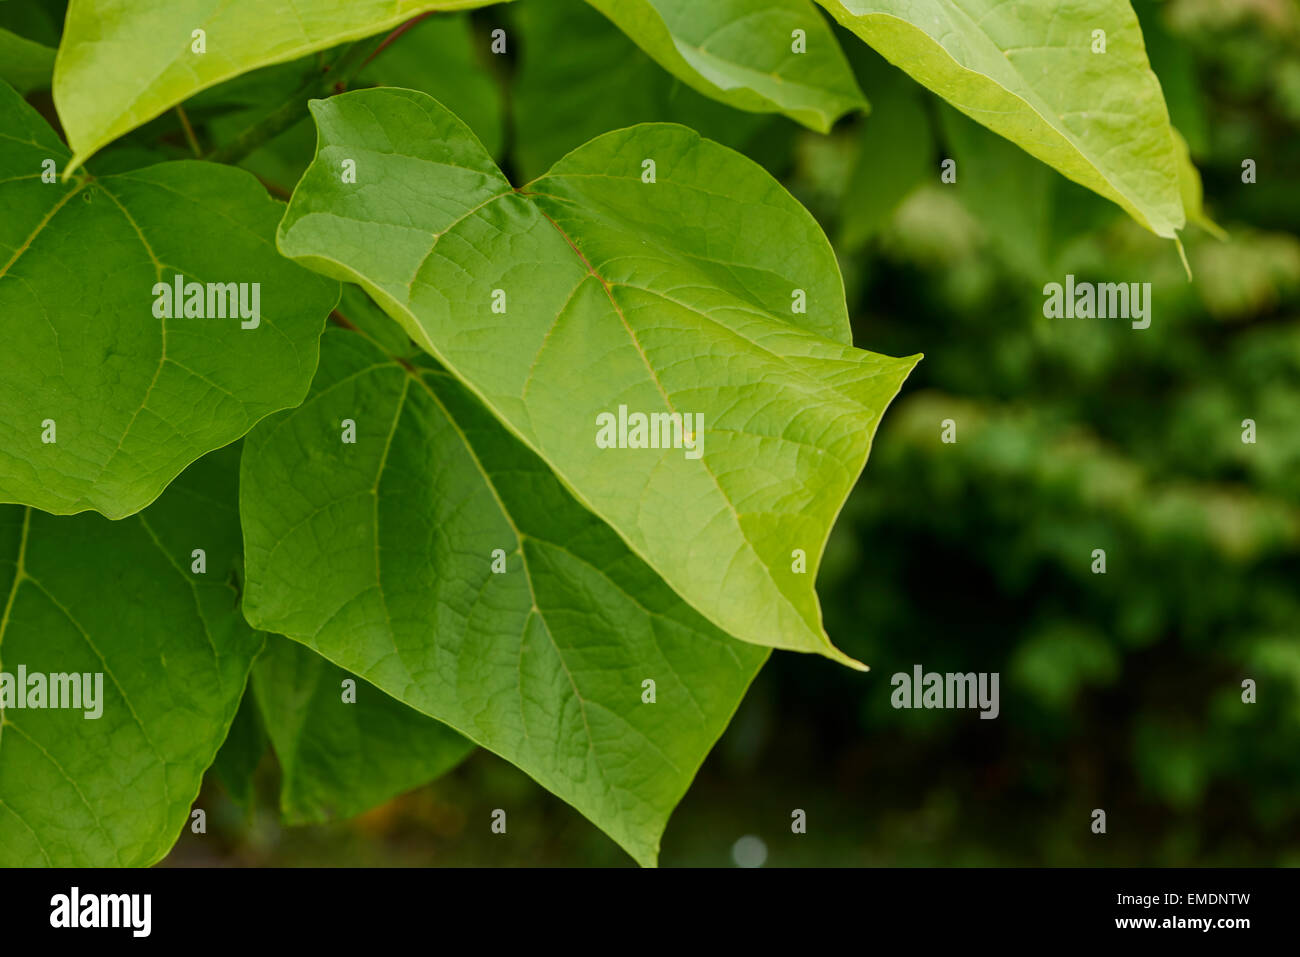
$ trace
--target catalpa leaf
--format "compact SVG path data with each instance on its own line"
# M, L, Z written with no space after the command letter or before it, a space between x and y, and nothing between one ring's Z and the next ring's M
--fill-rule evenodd
M0 27L0 80L7 82L21 92L49 87L55 60L55 50L4 29Z
M92 509L116 519L148 506L174 477L201 455L238 439L263 416L301 401L316 366L318 338L338 287L279 257L272 240L280 208L248 172L197 162L167 163L128 173L61 184L51 172L68 154L49 127L11 88L0 83L0 209L0 336L7 345L0 353L0 499L62 515Z
M958 111L940 103L937 118L948 156L954 159L961 172L956 183L948 186L980 225L981 230L1007 268L1033 281L1055 272L1062 253L1079 234L1123 215L1115 206L1065 178Z
M504 107L502 86L490 62L499 58L491 54L489 43L475 33L468 14L431 16L406 30L359 72L357 85L401 87L425 92L437 98L468 124L491 154L499 155L504 141ZM548 51L557 55L561 50Z
M235 802L243 808L246 814L251 815L255 805L255 774L269 748L269 740L253 694L250 682L230 727L229 731L209 770L222 784Z
M0 80L7 82L23 93L50 87L61 20L58 4L23 2L0 2Z
M1205 211L1203 203L1204 197L1201 176L1191 158L1187 142L1179 130L1175 129L1175 144L1178 155L1181 195L1188 222L1197 226L1222 241L1228 239L1228 234Z
M1184 226L1178 165L1171 125L1159 83L1149 66L1138 21L1128 0L1081 0L1068 4L1017 0L818 0L838 21L911 76L975 119L1073 180L1118 204L1143 226L1168 239Z
M549 0L545 3L524 3L515 10L520 56L512 91L514 131L513 158L525 176L536 176L573 149L600 134L641 122L668 121L681 123L738 150L776 122L775 116L740 111L703 95L665 71L584 0ZM476 123L453 102L443 98L437 90L424 89L442 101L478 132Z
M544 464L495 420L454 377L428 362L395 355L361 333L332 328L324 334L321 370L303 407L261 425L248 439L242 466L241 505L249 580L244 612L256 626L291 636L413 708L444 722L517 766L583 813L644 865L654 864L664 825L768 654L767 650L732 640L683 603L610 529L573 499ZM363 312L344 303L350 318L363 322Z
M843 192L836 245L842 253L859 251L885 224L903 200L935 171L934 139L922 88L865 48L861 47L862 71L871 81L873 109L865 121L858 145L858 152Z
M71 0L54 73L54 100L73 152L70 168L78 166L101 147L206 88L259 67L280 63L393 28L423 12L479 8L494 0L320 0L305 5L290 0L169 0L165 3L142 3L137 0Z
M306 824L354 816L442 775L464 759L473 749L472 743L443 724L417 712L333 664L301 644L272 635L253 672L253 690L281 767L281 811L286 824Z
M149 510L117 523L95 515L57 518L28 507L0 506L0 778L0 866L150 866L169 850L187 819L203 775L223 741L241 699L252 660L262 641L243 621L233 577L241 548L235 508L238 448L218 450L188 469Z
M586 0L620 28L665 69L698 92L740 109L756 112L781 112L820 132L826 132L842 114L868 106L830 28L810 0L658 0Z
M863 466L881 414L918 358L895 359L853 349L839 270L828 242L813 218L758 165L680 126L653 123L607 134L574 151L525 189L514 189L462 122L433 99L411 91L381 88L312 102L321 137L316 158L300 183L280 226L282 252L330 276L354 280L551 467L579 501L605 520L679 595L729 635L761 645L822 653L849 663L824 634L813 582L830 526ZM339 175L346 159L355 161L356 183Z

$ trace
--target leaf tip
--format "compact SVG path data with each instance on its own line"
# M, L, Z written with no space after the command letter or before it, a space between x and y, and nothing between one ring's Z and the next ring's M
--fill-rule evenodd
M828 650L825 654L832 660L844 665L855 671L866 672L870 670L869 666L848 655L828 642Z

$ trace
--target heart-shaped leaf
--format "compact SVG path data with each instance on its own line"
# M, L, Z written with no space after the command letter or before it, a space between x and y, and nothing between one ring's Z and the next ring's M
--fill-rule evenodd
M0 506L0 791L0 866L150 866L169 850L186 820L204 773L222 743L242 697L249 669L262 640L243 622L233 578L241 550L235 507L238 448L215 452L190 468L145 512L116 523L97 515L54 517L30 508Z
M1171 239L1185 224L1175 143L1159 81L1150 69L1138 21L1128 0L1078 0L1069 4L1015 0L818 0L836 19L890 61L980 123L1007 138L1069 178L1113 201L1154 233Z
M316 159L299 184L280 228L282 252L329 275L356 281L550 466L581 502L607 522L678 594L728 634L760 645L821 653L849 663L824 634L813 584L830 526L863 466L881 414L916 361L877 355L852 348L841 277L830 245L813 219L764 169L678 125L646 124L603 136L572 153L525 189L515 190L461 121L430 97L409 90L362 90L311 104L321 135ZM339 172L355 162L355 184Z
M256 626L291 636L421 712L444 722L515 764L591 819L642 864L653 864L666 820L730 718L768 652L728 638L688 607L599 520L580 506L540 460L509 434L449 373L401 355L397 328L378 315L387 349L357 332L332 328L324 334L321 370L303 407L263 424L248 437L242 469L241 504L249 581L244 611ZM344 302L350 317L366 325L364 308Z
M238 439L263 416L301 401L316 366L318 338L338 287L282 259L271 240L282 205L270 199L251 174L197 161L167 163L128 173L61 184L52 172L68 153L44 121L5 84L0 84L0 209L0 341L0 383L0 499L63 515L93 508L114 519L148 506L177 474L202 454Z

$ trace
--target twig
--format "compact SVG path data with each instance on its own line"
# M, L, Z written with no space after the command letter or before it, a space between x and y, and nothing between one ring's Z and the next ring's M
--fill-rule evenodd
M376 57L408 30L420 22L436 13L438 11L427 11L408 20L392 31L366 59L361 68L363 69Z
M187 140L196 158L202 158L203 154L196 137L194 130L182 105L178 104L175 108L180 120Z

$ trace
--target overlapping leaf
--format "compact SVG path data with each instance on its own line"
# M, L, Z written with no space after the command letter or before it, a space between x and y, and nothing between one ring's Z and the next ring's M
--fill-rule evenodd
M0 27L0 79L9 83L23 93L35 88L49 87L55 56L54 49L43 46Z
M141 3L136 0L71 0L54 76L54 100L74 154L70 165L75 168L101 147L199 91L240 74L390 29L418 14L434 10L463 10L483 6L495 0L320 0L306 5L287 0L171 0L165 3ZM202 30L203 52L195 52L195 31Z
M321 132L317 158L299 185L280 228L280 250L326 274L358 281L427 350L463 381L680 595L724 631L745 641L848 659L833 648L823 630L812 582L831 523L862 468L881 414L916 361L879 356L852 348L841 280L833 252L813 218L755 163L682 127L651 123L602 136L572 153L524 190L514 189L462 123L427 95L390 89L355 92L312 105ZM647 449L629 434L610 449L597 440L601 415L698 414L695 454L685 430ZM357 183L343 183L339 171L347 159L356 162Z
M692 89L659 66L613 24L583 0L549 0L545 3L521 3L514 12L518 27L520 58L512 93L514 130L513 157L523 174L530 177L541 174L564 155L597 135L641 122L660 121L679 122L716 141L740 150L777 122L774 116L737 110ZM442 101L477 131L476 124L450 101ZM791 137L771 135L770 140L785 144ZM437 91L425 90L441 100Z
M489 53L489 46L476 35L468 14L433 16L407 29L359 72L357 85L393 86L422 91L435 97L460 117L475 133L490 153L499 155L504 141L504 107L502 89L491 67L496 57ZM564 52L558 49L549 51L556 56Z
M740 109L758 112L781 112L820 132L826 132L841 115L867 106L834 36L810 0L711 0L707 4L689 0L586 0L618 26L665 69L698 92ZM600 74L587 77L587 82L600 86Z
M256 801L255 772L269 749L269 740L252 689L250 682L230 727L229 731L208 772L219 780L236 803L251 815Z
M935 175L934 139L921 88L862 46L860 71L869 76L873 107L870 116L865 119L858 145L858 154L846 183L840 211L836 247L843 253L859 250L885 223L891 214L912 190L927 178Z
M764 660L767 650L731 640L683 603L611 530L576 502L541 461L514 438L447 372L400 354L405 338L380 314L385 348L363 334L332 328L325 333L320 373L304 406L262 425L250 435L242 467L241 511L247 538L248 589L244 611L256 626L290 635L409 705L449 725L515 764L587 816L643 864L653 864L664 824ZM363 306L344 301L348 317L366 324ZM356 425L356 444L341 442L345 419ZM655 703L645 703L647 678L655 683Z
M1067 4L1021 0L817 0L839 21L889 60L973 118L1070 178L1118 204L1139 222L1161 236L1172 238L1184 225L1178 158L1161 87L1149 66L1138 21L1127 0L1088 0ZM1092 52L1101 47L1096 31L1104 33L1105 52Z
M354 816L441 775L466 758L474 745L442 724L410 708L297 643L272 635L254 670L253 690L281 767L280 809L287 824L303 824ZM350 679L355 685L355 700L345 700L343 682Z
M193 162L168 163L129 173L63 184L43 174L65 160L67 151L43 120L6 85L0 84L0 261L0 377L0 500L64 514L93 509L116 519L149 504L180 471L204 453L236 440L263 416L301 401L316 366L318 337L338 287L282 259L271 240L281 205L269 199L252 175L225 167ZM177 274L187 283L221 283L220 296L203 293L203 311L227 318L158 317L157 282L173 288ZM246 283L246 305L252 307L253 282L258 284L257 326L237 314L226 283ZM186 305L173 300L174 316Z
M95 515L57 518L27 507L0 506L0 670L10 674L102 674L101 716L88 719L83 708L5 708L0 714L0 866L151 866L169 850L187 818L204 772L227 734L261 640L243 621L232 576L241 550L235 507L238 449L217 451L188 469L148 511L116 523ZM195 549L204 550L205 571L194 572Z
M23 93L36 89L48 89L51 82L59 31L59 15L58 4L26 2L0 2L0 80L7 82Z
M473 129L490 152L497 154L504 144L504 90L488 64L493 58L465 14L436 15L417 22L391 40L358 70L349 83L352 87L395 86L425 91L444 102ZM274 191L287 196L315 154L315 128L306 112L307 90L319 83L322 73L316 56L262 69L206 90L187 102L185 108L205 147L218 150L236 143L288 103L301 103L301 120L237 160L239 165L256 173ZM344 53L335 53L333 62L343 59Z
M1008 267L1036 283L1054 272L1068 243L1082 232L1123 215L1111 204L1082 188L955 110L942 106L937 115L948 158L954 159L960 172L956 183L948 186L968 209Z

